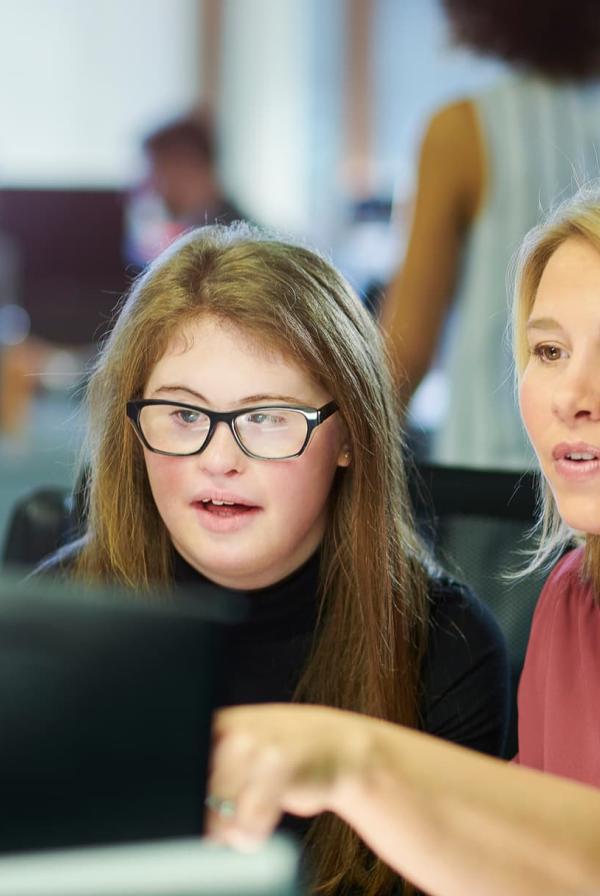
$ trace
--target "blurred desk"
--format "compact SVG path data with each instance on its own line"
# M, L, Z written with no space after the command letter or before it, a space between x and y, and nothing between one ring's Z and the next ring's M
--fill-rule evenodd
M254 854L241 854L205 841L194 839L159 841L135 845L25 854L0 859L0 896L300 896L297 884L297 847L286 838L275 836Z

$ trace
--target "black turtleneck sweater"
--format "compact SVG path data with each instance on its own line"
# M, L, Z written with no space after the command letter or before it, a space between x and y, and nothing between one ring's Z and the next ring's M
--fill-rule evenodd
M509 682L507 657L503 636L489 610L466 588L444 578L431 579L430 627L427 651L423 668L423 703L421 709L424 730L429 733L492 755L501 755L507 725ZM220 701L221 705L290 701L308 657L316 627L319 557L318 553L288 578L266 588L239 594L245 609L245 619L231 628ZM206 579L176 554L174 571L176 581L190 591Z

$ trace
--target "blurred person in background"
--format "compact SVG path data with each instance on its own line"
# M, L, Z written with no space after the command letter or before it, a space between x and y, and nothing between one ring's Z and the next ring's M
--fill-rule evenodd
M218 149L212 121L207 109L169 121L147 135L142 144L148 167L148 179L133 192L128 211L130 233L127 254L133 263L143 266L153 259L174 239L184 231L192 227L216 223L227 225L237 220L249 219L226 193L221 181L218 169Z
M442 365L447 377L449 391L447 413L433 439L432 460L449 465L522 470L532 465L532 456L514 403L510 351L505 335L508 313L504 273L523 236L556 201L599 172L600 133L600 12L596 0L583 0L566 8L560 0L443 0L455 38L464 45L508 61L516 70L478 95L445 106L430 119L422 144L413 222L405 260L390 283L381 315L402 401L407 404L435 358L445 329Z

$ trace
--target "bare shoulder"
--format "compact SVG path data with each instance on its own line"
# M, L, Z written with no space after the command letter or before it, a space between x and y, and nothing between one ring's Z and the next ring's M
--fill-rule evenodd
M474 104L468 99L462 99L446 105L436 111L430 119L423 139L421 151L421 168L428 170L428 177L436 180L440 189L454 195L460 202L463 215L468 219L473 217L481 201L484 179L484 162L480 136Z
M424 143L440 141L452 147L461 146L466 147L477 138L477 124L475 108L471 100L466 98L449 103L439 108L432 115L427 126Z

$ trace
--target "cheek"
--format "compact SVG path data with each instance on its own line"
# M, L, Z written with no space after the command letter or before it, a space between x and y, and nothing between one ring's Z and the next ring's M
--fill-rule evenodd
M540 421L543 416L543 402L540 401L541 395L534 375L530 372L526 370L523 375L519 388L519 406L522 419L530 439L535 446L535 441Z
M149 452L145 452L145 461L150 487L159 512L162 516L172 500L176 498L181 488L184 469L185 465L181 464L180 459L166 457Z
M305 503L310 501L315 479L315 471L313 467L303 463L301 458L296 461L283 462L274 467L264 481L265 488L269 493L272 500L277 499L282 503L286 504L290 498L299 502Z
M272 500L276 501L284 515L297 515L305 518L319 515L327 502L333 479L337 466L330 458L316 452L312 455L309 448L306 453L296 460L277 465L269 471L268 480L265 484Z

